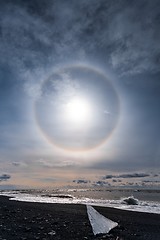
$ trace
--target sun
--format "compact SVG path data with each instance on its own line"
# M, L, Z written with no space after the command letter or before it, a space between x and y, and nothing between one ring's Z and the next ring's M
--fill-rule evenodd
M88 122L91 116L91 107L89 103L86 99L79 97L73 97L66 105L65 111L65 115L67 119L67 120L75 124L85 123Z
M36 123L47 140L57 147L71 152L78 151L87 151L99 147L110 137L118 122L119 116L119 98L116 90L112 84L110 79L102 72L89 66L74 65L68 66L69 65L55 69L53 72L48 78L43 81L40 89L40 93L36 99L34 107Z

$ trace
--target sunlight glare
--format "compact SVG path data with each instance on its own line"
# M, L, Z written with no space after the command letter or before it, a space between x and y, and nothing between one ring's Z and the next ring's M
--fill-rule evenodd
M91 109L90 105L88 101L82 98L76 97L75 97L68 102L66 106L66 116L69 121L74 123L75 124L84 123L88 121L90 119Z

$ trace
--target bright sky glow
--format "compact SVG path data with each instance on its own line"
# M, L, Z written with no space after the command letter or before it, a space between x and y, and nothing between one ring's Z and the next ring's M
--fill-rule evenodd
M88 101L85 99L79 97L75 97L71 99L66 105L65 113L65 117L66 117L68 121L72 122L74 124L80 124L85 123L90 119L91 113L91 107Z
M98 146L108 138L114 129L117 123L119 112L119 104L117 94L107 76L96 69L90 67L73 65L56 70L53 73L42 85L41 94L35 105L35 114L38 125L49 141L53 142L53 145L60 146L60 148L72 151L79 151L90 150ZM106 116L106 113L112 109L112 114ZM107 108L107 112L102 111ZM55 80L59 77L59 81Z

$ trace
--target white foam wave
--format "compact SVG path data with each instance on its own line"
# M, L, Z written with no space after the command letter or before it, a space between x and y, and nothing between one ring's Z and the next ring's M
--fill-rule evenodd
M53 194L48 196L47 195L35 194L29 194L21 192L15 191L6 191L4 192L0 192L0 195L5 196L9 196L10 200L21 201L30 202L51 203L73 204L82 204L95 206L99 206L116 208L120 209L133 211L144 212L160 214L160 203L156 202L148 201L139 201L136 199L136 205L134 204L130 205L126 202L121 199L119 200L104 200L100 199L84 198L77 198L70 195ZM135 200L133 197L129 197L133 200Z

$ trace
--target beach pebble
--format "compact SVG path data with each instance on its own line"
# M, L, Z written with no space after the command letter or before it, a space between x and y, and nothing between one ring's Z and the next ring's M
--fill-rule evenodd
M57 234L56 233L55 231L54 231L52 231L47 234L52 236Z
M31 229L32 228L26 227L25 228L25 232L29 232Z
M42 226L40 226L39 229L42 230L45 228Z
M120 230L122 231L126 229L123 227L124 226L119 225L115 228Z
M58 225L58 222L53 222L54 225Z

